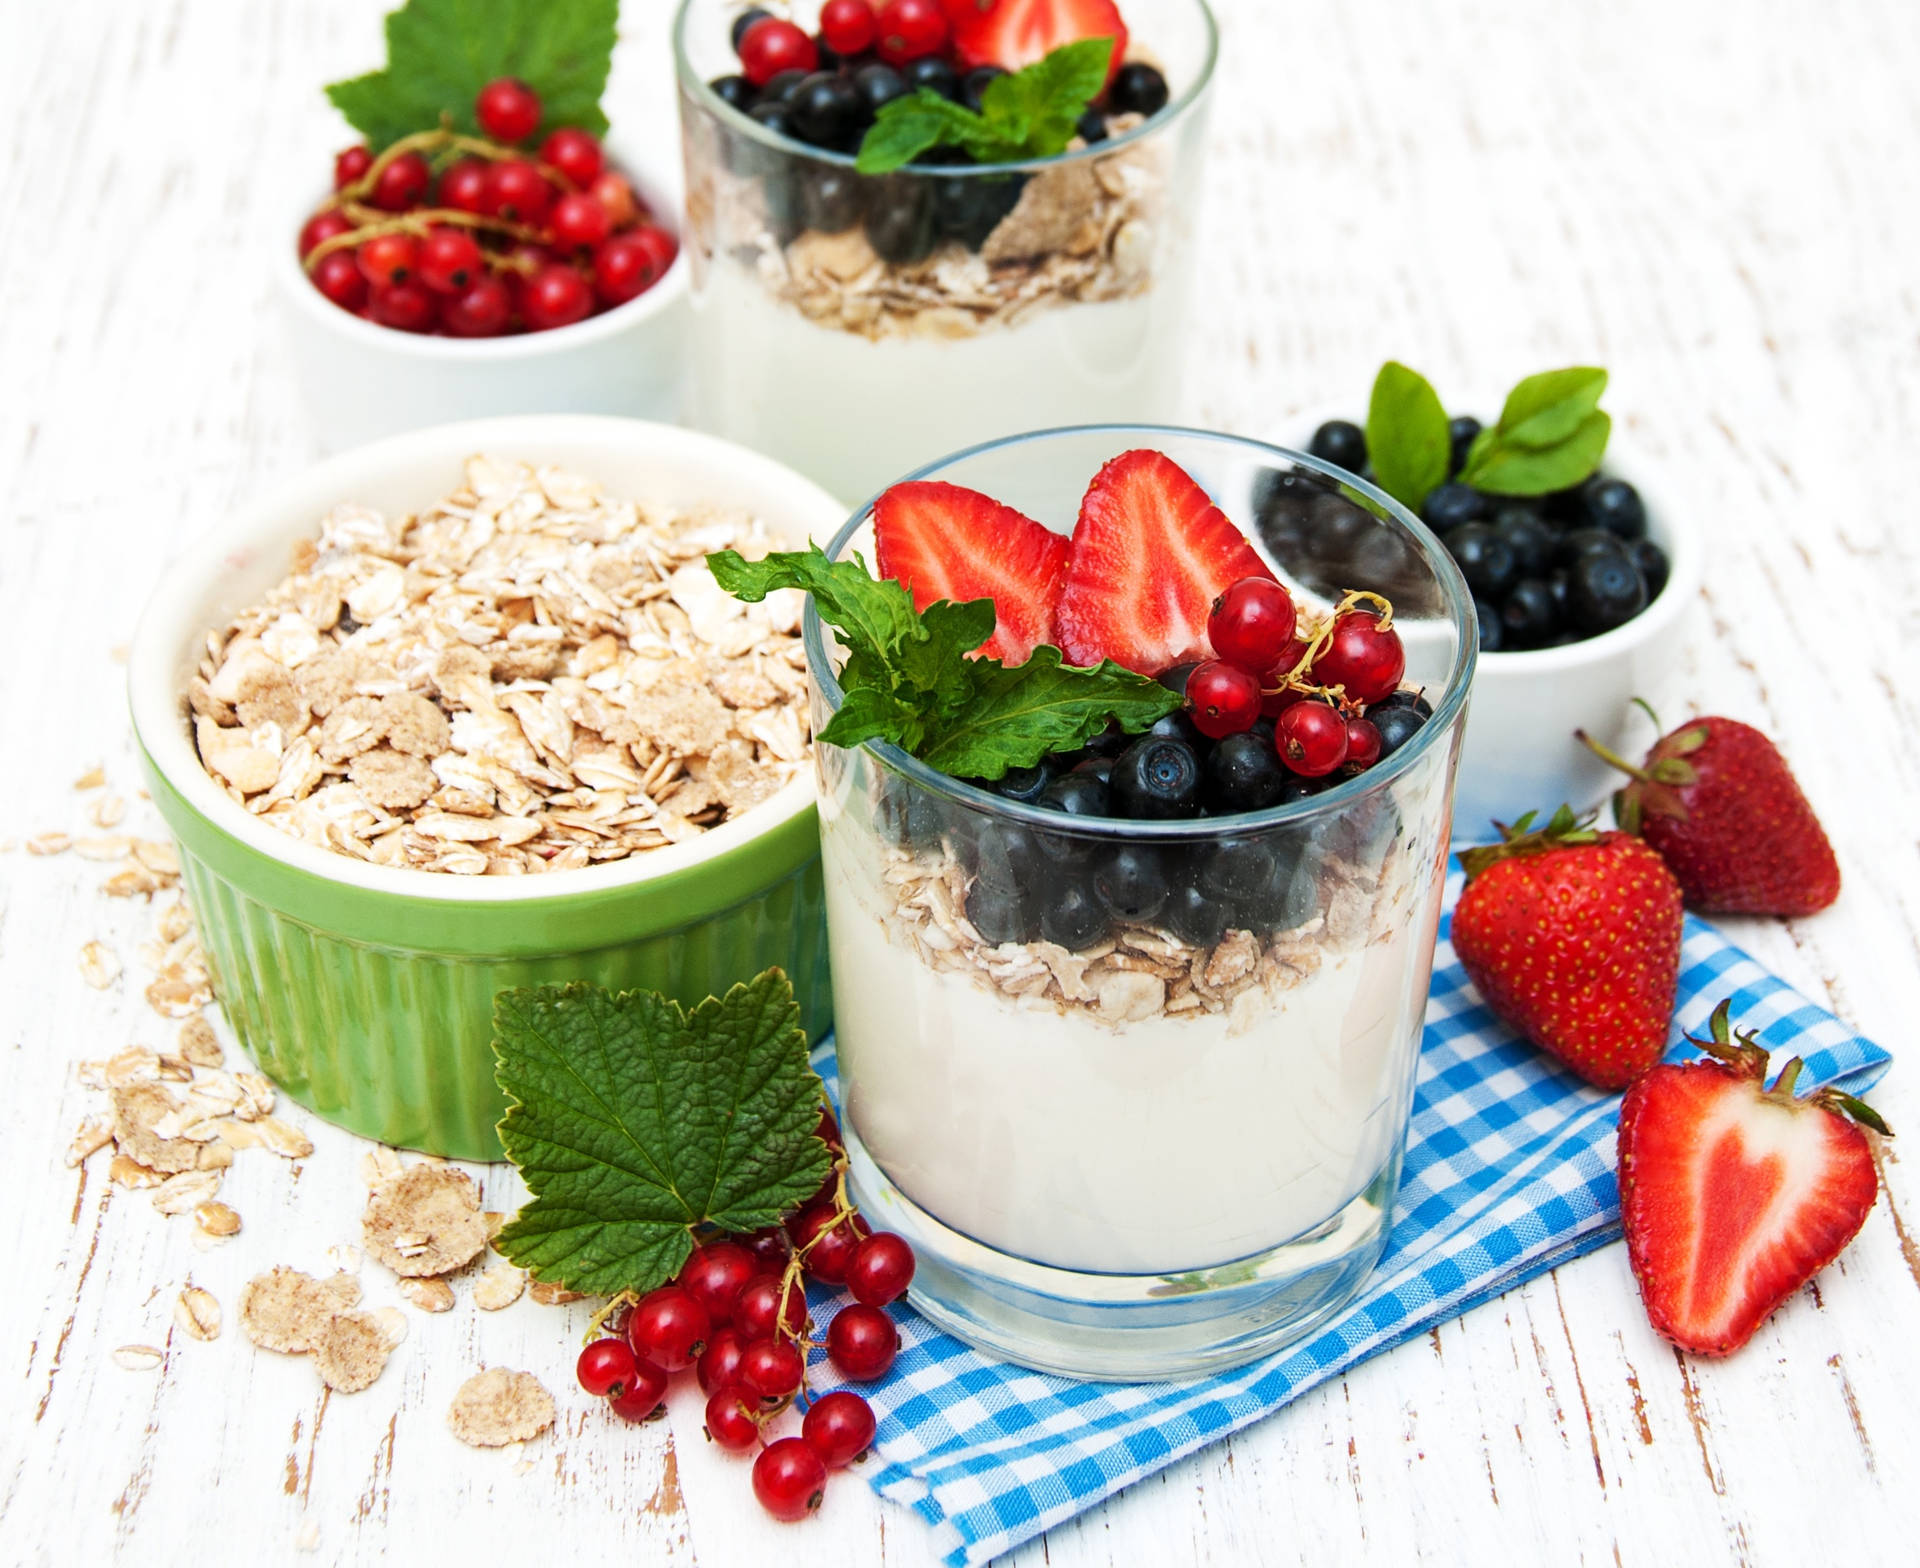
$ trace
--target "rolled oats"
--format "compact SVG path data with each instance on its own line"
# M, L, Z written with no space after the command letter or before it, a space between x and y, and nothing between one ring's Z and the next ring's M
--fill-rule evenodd
M450 1311L455 1304L454 1291L445 1279L435 1277L421 1278L404 1277L398 1281L399 1293L412 1305L422 1311L433 1314Z
M465 1173L450 1168L421 1163L373 1190L363 1217L363 1234L369 1252L399 1276L417 1278L440 1275L468 1264L486 1248L488 1236L473 1183Z
M238 1233L241 1228L241 1218L235 1210L224 1202L210 1201L202 1204L193 1211L196 1229L207 1236L224 1239Z
M240 1328L256 1346L286 1354L303 1354L314 1350L332 1317L357 1305L360 1298L359 1283L351 1276L340 1272L323 1281L283 1265L253 1278L243 1289L239 1309Z
M533 1438L553 1424L556 1412L553 1397L531 1373L492 1367L469 1378L456 1393L448 1414L448 1425L457 1439L474 1447L501 1447Z
M118 955L104 943L96 940L84 943L79 956L80 971L87 984L96 989L104 989L112 985L122 974L122 966Z
M210 1341L219 1337L222 1326L222 1314L217 1300L204 1288L189 1286L182 1290L176 1301L173 1314L174 1322L192 1337L202 1341Z
M314 1348L315 1368L326 1387L340 1393L355 1393L370 1387L382 1374L391 1350L385 1326L370 1313L347 1311L335 1314L324 1327Z
M157 1347L141 1344L120 1346L112 1352L113 1363L126 1370L143 1372L158 1370L164 1361L164 1355Z
M522 1296L526 1286L526 1276L522 1270L508 1263L500 1262L487 1266L473 1282L472 1294L476 1307L484 1311L498 1311L510 1306Z

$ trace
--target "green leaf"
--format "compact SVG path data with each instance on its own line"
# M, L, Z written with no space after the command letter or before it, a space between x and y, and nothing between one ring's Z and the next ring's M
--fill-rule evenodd
M472 106L481 86L501 76L518 77L540 96L545 114L538 135L559 126L575 126L603 135L609 124L599 102L607 80L620 0L408 0L386 18L387 63L384 69L330 85L326 90L331 101L376 152L406 135L438 127L445 116L460 132L477 132Z
M998 779L1010 768L1032 765L1051 752L1076 749L1115 719L1129 732L1143 730L1182 705L1180 696L1158 682L1108 660L1090 670L1064 665L1059 648L1040 646L1022 666L1006 666L992 659L974 662L975 684L966 704L946 722L931 725L921 758L931 766L955 776Z
M707 564L721 587L747 602L759 602L776 589L798 588L812 595L823 619L840 628L853 642L887 654L904 642L925 636L906 588L894 580L873 578L859 561L835 562L816 543L803 552L774 552L758 561L748 561L730 549L708 555Z
M772 969L688 1011L655 992L613 993L584 983L504 991L494 998L496 1077L510 1104L499 1130L506 1150L534 1195L496 1239L497 1250L539 1278L587 1293L646 1292L674 1276L689 1254L696 1224L743 1232L777 1222L819 1188L831 1166L827 1147L816 1135L822 1085L811 1069L791 985L780 970Z
M1450 440L1447 415L1437 394L1423 376L1398 362L1389 361L1381 366L1372 390L1366 428L1367 450L1377 484L1416 513L1432 489L1445 481L1449 464Z
M1520 381L1508 395L1496 428L1503 442L1537 451L1555 446L1569 439L1594 412L1609 380L1604 368L1574 367L1532 375Z
M1610 434L1610 418L1603 410L1588 414L1566 439L1554 446L1538 449L1508 444L1495 429L1484 430L1474 443L1460 477L1462 481L1485 493L1514 496L1544 495L1577 485L1597 470Z

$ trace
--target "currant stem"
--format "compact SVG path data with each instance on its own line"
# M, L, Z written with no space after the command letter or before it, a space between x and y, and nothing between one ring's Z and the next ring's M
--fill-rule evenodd
M539 243L540 232L527 226L454 209L419 209L400 215L378 214L357 204L345 204L340 209L360 226L327 239L314 247L302 261L309 275L327 255L356 246L381 235L399 232L424 239L434 226L453 226L498 233L517 240ZM525 273L531 269L505 258L491 258L498 269Z

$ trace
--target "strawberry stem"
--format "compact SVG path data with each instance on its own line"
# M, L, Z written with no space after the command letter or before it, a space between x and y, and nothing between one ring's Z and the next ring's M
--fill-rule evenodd
M1647 771L1627 761L1582 729L1576 729L1574 733L1576 739L1607 763L1643 783L1652 783L1653 779Z
M1569 848L1596 843L1600 836L1591 826L1593 814L1578 818L1569 805L1562 804L1543 828L1532 829L1536 813L1528 812L1510 826L1495 822L1502 834L1502 843L1462 851L1457 857L1469 881L1501 860L1518 858L1554 849Z

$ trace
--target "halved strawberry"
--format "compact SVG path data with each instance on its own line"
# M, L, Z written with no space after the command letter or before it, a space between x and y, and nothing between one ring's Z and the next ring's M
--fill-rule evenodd
M1073 665L1092 665L1107 657L1137 672L1152 675L1180 663L1209 656L1206 628L1214 599L1237 580L1273 575L1235 526L1186 472L1159 451L1135 450L1112 459L1096 475L1084 497L1074 532L1066 585L1057 609L1061 645Z
M976 491L942 482L920 481L894 485L875 502L874 521L880 574L906 584L919 610L940 599L963 602L984 597L994 599L998 626L979 652L1015 665L1025 661L1036 645L1055 642L1055 612L1066 576L1069 547L1067 538Z
M1058 47L1087 38L1106 37L1114 38L1109 77L1123 63L1129 33L1113 0L941 0L951 22L955 48L966 68L995 64L1014 72L1041 59Z
M1837 1255L1860 1229L1877 1195L1877 1174L1861 1122L1884 1134L1884 1122L1865 1104L1832 1088L1799 1099L1792 1094L1800 1059L1789 1062L1770 1089L1765 1086L1767 1055L1749 1032L1730 1038L1727 1002L1713 1014L1709 1061L1657 1066L1634 1082L1621 1105L1618 1147L1618 1177L1629 1256L1652 1326L1683 1349L1706 1355L1724 1355L1745 1343L1776 1308Z

